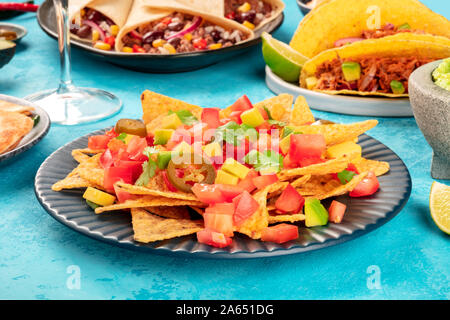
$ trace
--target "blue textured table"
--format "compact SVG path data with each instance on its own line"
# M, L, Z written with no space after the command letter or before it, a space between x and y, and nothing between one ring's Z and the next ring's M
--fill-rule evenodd
M0 299L250 299L450 299L449 237L438 230L429 216L428 197L432 180L429 173L431 150L412 118L389 119L379 117L380 125L368 133L390 147L406 162L413 179L413 190L408 204L396 218L374 232L348 243L310 253L266 259L232 261L184 259L137 253L110 246L85 237L58 223L42 209L35 197L33 189L34 176L41 163L57 148L79 136L113 124L121 117L140 117L142 113L139 98L141 91L148 89L203 106L227 106L245 92L254 102L273 96L264 84L264 64L258 47L235 60L227 61L199 71L170 75L137 73L94 60L82 52L73 50L73 77L76 85L102 88L117 94L124 102L124 109L115 117L97 123L72 127L53 126L45 139L32 149L16 158L15 162L0 167ZM12 62L0 71L0 93L22 97L37 91L57 87L60 65L56 42L39 29L33 13L7 21L24 25L29 31ZM274 36L288 42L302 16L293 0L287 0L286 20ZM367 117L345 116L314 111L316 116L339 122L362 121ZM450 8L445 0L423 1L433 10L450 18Z

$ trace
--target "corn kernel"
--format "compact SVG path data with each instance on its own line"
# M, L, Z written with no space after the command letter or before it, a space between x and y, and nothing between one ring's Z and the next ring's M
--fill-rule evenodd
M165 40L161 39L156 39L158 40L154 40L152 43L152 46L156 48L162 47L166 42Z
M122 51L128 53L132 53L133 51L134 50L130 47L125 47L127 46L123 47Z
M243 12L247 12L251 9L251 5L247 2L244 3L244 4L239 7L238 6L238 11Z
M163 49L164 48L168 51L169 51L170 54L175 54L176 52L176 50L171 44L167 43L163 45Z
M98 41L100 37L100 33L96 30L93 30L92 33L92 42L94 42Z
M192 39L192 34L190 33L186 33L184 36L185 39L189 41L193 40Z
M81 9L80 12L80 16L83 17L85 16L86 12L84 9Z
M244 21L243 24L244 26L248 28L253 30L255 27L255 25L248 21Z
M214 50L219 49L223 46L222 45L221 43L217 43L209 45L209 47L207 47L211 50Z
M117 35L119 32L119 26L117 25L111 25L110 27L110 31L112 36L117 36Z
M94 46L94 48L102 50L106 50L107 51L111 49L111 46L108 44L101 41L97 41Z

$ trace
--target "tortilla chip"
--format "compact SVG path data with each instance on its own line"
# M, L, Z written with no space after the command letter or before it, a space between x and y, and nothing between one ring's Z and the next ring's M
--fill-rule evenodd
M329 174L326 175L314 176L305 183L297 188L297 191L303 196L313 196L319 194L325 194L332 191L341 186L341 183L335 179Z
M104 178L104 170L101 166L99 160L102 154L96 154L85 161L81 162L77 169L77 171L80 177L88 181L89 183L100 186L103 186Z
M267 200L267 196L270 185L264 189L254 194L253 197L259 204L259 209L243 222L240 226L236 226L236 231L246 235L253 239L257 239L261 238L261 234L262 230L268 226L268 213L266 205Z
M296 214L287 214L279 215L275 214L273 215L269 215L269 224L273 224L281 222L290 222L292 223L305 220L305 215L300 213Z
M193 234L203 229L203 223L199 221L194 221L186 219L167 219L152 214L142 209L132 209L131 211L134 236L135 240L142 243L146 243L179 237L187 235Z
M390 170L390 166L388 162L372 160L367 159L363 158L360 158L360 159L356 161L352 161L352 162L356 167L359 173L360 172L365 172L372 171L374 172L376 176L380 176L386 173Z
M18 145L25 135L27 135L33 128L34 123L31 118L23 114L17 112L13 112L5 111L0 110L0 154L7 152L14 149Z
M363 172L358 175L353 177L351 181L344 185L339 186L333 190L326 193L315 195L314 194L314 198L321 200L345 194L353 190L359 182L363 180L367 175L368 172Z
M152 213L164 218L177 219L190 219L190 215L187 207L185 206L163 206L161 207L153 207L143 208L146 210Z
M205 209L200 207L190 206L189 206L190 208L200 215L203 216Z
M61 191L65 189L74 189L78 188L97 187L96 185L92 184L88 181L80 177L78 173L73 174L75 175L70 175L70 174L65 178L64 179L59 181L52 185L52 190L55 191Z
M291 185L295 188L299 187L303 185L309 181L311 177L311 175L307 175L300 177L291 182Z
M292 112L290 118L289 125L295 126L299 126L314 123L315 119L307 103L306 99L302 96L298 96L293 107Z
M72 150L72 156L76 161L80 163L90 159L92 155L98 154L99 153L103 153L104 150L95 150L87 148L83 149L76 149Z
M324 136L327 146L333 145L352 140L360 135L376 126L379 122L376 120L369 120L350 124L329 124L323 125L301 126L296 126L295 130L303 133L304 134L321 134Z
M182 192L177 192L165 191L157 188L153 188L137 186L128 184L121 182L117 182L116 185L118 187L129 193L137 195L147 195L155 197L162 197L170 199L175 199L191 201L197 202L197 199L194 194Z
M288 94L280 94L280 95L270 98L254 104L254 107L266 107L270 112L271 117L275 120L282 121L288 123L290 119L291 115L293 101L294 97Z
M331 173L337 173L345 170L348 166L350 159L346 157L342 157L334 159L328 160L325 162L311 165L304 167L284 170L279 173L278 176L281 181L289 180L291 178L296 176L313 175L323 175Z
M3 111L14 112L21 113L26 115L30 115L32 110L33 112L35 109L34 107L28 106L19 105L15 103L7 101L1 100L0 101L0 110Z
M109 206L99 207L95 209L95 213L98 214L109 211L114 211L135 208L157 207L180 206L196 206L200 207L204 204L198 201L194 201L173 199L162 197L147 196L143 196L138 198L128 200L122 203L114 204Z

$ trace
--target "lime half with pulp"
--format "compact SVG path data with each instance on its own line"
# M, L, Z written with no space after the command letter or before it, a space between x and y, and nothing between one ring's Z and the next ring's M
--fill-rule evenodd
M429 204L430 208L430 212L433 219L437 226L445 233L450 234L450 186L437 182L433 182L431 188Z
M303 64L309 59L296 51L287 44L275 39L268 33L264 32L262 35L262 51L265 62L274 73L284 80L290 82L298 82L301 69Z

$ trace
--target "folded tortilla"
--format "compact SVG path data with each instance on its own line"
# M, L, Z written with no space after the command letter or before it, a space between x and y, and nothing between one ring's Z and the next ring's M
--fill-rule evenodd
M7 152L15 148L19 144L23 137L31 131L33 127L33 120L29 117L21 113L15 112L4 111L0 110L0 154Z
M87 7L95 10L101 13L113 21L117 25L121 28L123 27L127 20L127 18L134 0L69 0L69 18L71 22L74 19L76 15L80 13L81 10Z
M349 37L360 37L363 31L379 28L389 23L399 26L407 22L412 30L420 30L430 34L450 38L450 21L444 17L432 11L420 2L415 0L328 0L312 10L300 23L289 45L304 55L311 58L323 51L334 47L335 41Z
M389 58L412 57L436 60L445 58L450 56L450 46L447 39L442 37L427 37L433 41L426 41L398 39L394 40L390 36L385 38L365 40L341 47L327 50L320 53L306 62L303 66L300 77L300 86L306 89L306 78L314 76L318 67L325 62L337 59L352 59L373 57L380 58ZM365 95L393 97L407 97L409 94L400 94L376 92L365 92L353 90L314 90L329 94L348 94L365 96Z
M144 24L150 23L150 22L161 19L169 15L175 11L188 14L195 16L200 16L205 19L205 20L227 29L236 29L241 31L248 36L247 41L255 37L254 36L253 32L247 28L236 22L222 17L202 12L201 13L194 8L189 8L185 5L174 6L167 9L161 9L159 5L158 8L153 7L147 4L148 0L135 0L132 7L125 26L121 28L116 41L115 49L120 52L122 51L124 45L122 39L126 34Z
M166 0L162 1L158 0L142 0L147 4L155 8L166 9L181 8L179 7L191 8L199 12L202 12L221 17L225 17L225 5L224 0ZM254 30L254 32L258 30L275 19L284 11L285 5L282 0L263 0L263 1L271 4L274 12L270 17L263 20Z

